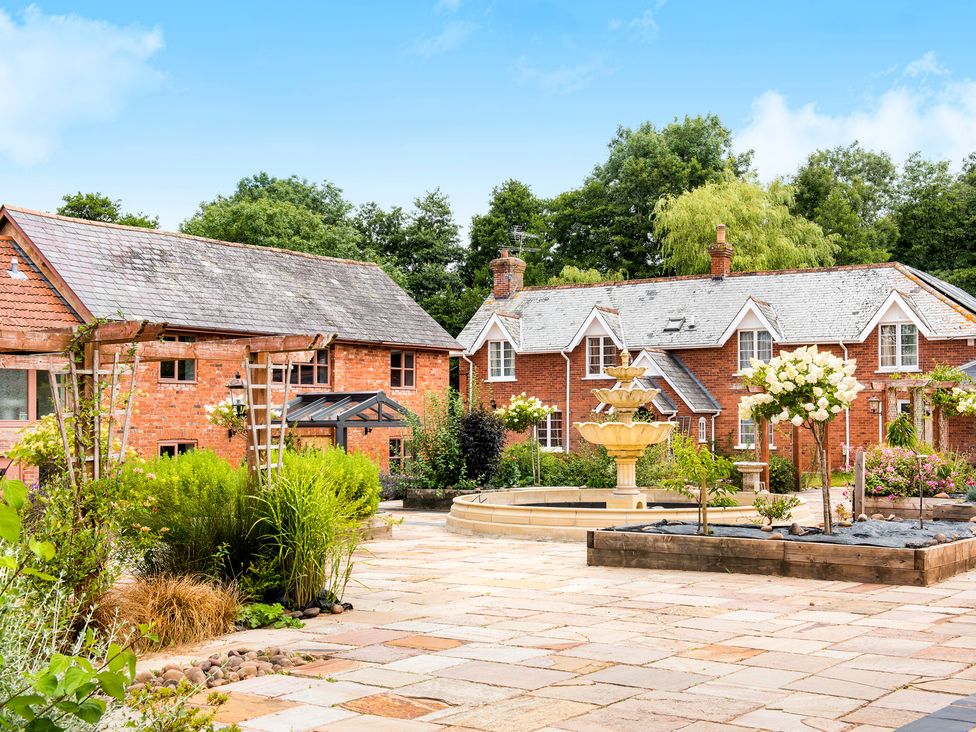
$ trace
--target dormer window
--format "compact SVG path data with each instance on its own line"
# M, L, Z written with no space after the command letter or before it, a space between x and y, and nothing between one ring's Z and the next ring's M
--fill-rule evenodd
M488 341L488 353L489 381L511 381L515 379L514 348L510 342L503 340Z
M741 330L738 334L738 366L740 370L750 367L752 357L767 363L772 357L772 336L767 330Z
M618 359L618 350L612 338L605 336L591 336L586 338L587 350L587 377L601 377L605 375L605 368L617 365Z
M913 323L891 323L879 325L879 366L880 370L894 371L899 370L917 370L919 366L918 330Z

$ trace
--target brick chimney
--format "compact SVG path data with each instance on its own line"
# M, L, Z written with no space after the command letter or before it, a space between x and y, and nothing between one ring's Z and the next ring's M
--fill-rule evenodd
M732 245L726 242L726 226L720 223L716 228L716 239L715 243L709 246L708 249L711 261L711 275L713 279L722 279L731 273L731 260L733 252Z
M521 290L523 286L526 263L517 257L510 255L508 249L503 249L499 258L490 261L489 267L493 275L493 294L496 299L504 299Z

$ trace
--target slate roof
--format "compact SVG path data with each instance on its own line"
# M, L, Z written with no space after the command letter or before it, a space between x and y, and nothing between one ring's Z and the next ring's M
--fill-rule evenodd
M676 354L661 350L646 350L646 356L653 361L664 378L695 413L721 411L720 404L702 383Z
M458 343L377 265L318 256L278 249L222 242L175 233L98 223L9 207L0 210L21 229L92 313L98 317L140 319L189 327L252 333L297 333L336 332L339 340L457 349Z
M492 313L499 310L521 315L521 352L550 352L564 350L595 306L619 310L620 326L627 349L714 347L746 303L751 300L781 332L780 343L806 344L856 340L894 289L923 320L939 338L976 337L976 299L937 278L896 263L815 269L733 274L721 280L703 276L664 278L602 284L528 288L500 301L490 295L457 338L468 349ZM686 318L686 322L679 331L664 331L669 318ZM688 317L694 317L695 328L689 327Z

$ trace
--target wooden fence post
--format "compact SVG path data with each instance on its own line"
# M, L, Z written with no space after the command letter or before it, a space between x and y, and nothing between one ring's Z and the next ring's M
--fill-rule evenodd
M854 518L864 513L865 487L865 453L863 449L859 448L855 453L854 470L854 492L852 498L852 510Z

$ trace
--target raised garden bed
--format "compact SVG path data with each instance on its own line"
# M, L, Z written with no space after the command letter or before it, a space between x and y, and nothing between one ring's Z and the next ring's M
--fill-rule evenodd
M481 492L476 490L432 489L407 488L404 495L403 504L404 509L421 510L450 511L454 498L458 496L468 495Z
M966 521L976 515L976 504L966 503L961 503L958 498L943 498L925 497L923 501L923 519L933 519ZM869 516L876 513L880 513L886 516L893 514L900 518L913 518L917 519L919 510L919 501L917 497L897 497L891 498L880 496L865 496L864 507L864 513Z
M803 536L789 534L786 528L766 533L755 527L723 525L713 525L711 536L698 536L696 524L645 524L589 531L587 537L587 561L588 565L775 575L826 580L927 586L976 567L976 540L969 522L930 521L921 532L912 521L868 521L836 529L835 535L825 536L817 529L807 529Z

